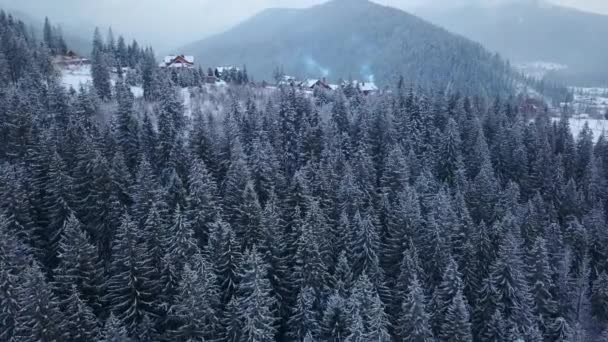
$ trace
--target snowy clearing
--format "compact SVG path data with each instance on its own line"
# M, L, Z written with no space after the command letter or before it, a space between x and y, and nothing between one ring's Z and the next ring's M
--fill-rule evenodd
M68 89L72 88L78 90L82 86L92 86L92 81L91 70L89 65L84 65L82 66L65 68L61 69L61 74L62 84ZM143 88L139 86L131 86L130 89L133 94L136 98L143 97ZM111 81L113 86L115 84L115 80L113 78Z
M602 119L596 119L576 117L577 118L571 118L569 121L572 133L575 138L579 136L585 125L588 124L593 134L594 139L598 140L600 136L604 133L608 133L608 120ZM559 121L559 118L553 118L553 121Z

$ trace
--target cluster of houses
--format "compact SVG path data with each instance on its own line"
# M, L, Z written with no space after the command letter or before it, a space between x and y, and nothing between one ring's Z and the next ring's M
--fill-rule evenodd
M379 91L379 89L374 82L348 81L343 81L338 84L330 84L325 78L317 79L307 79L303 81L298 81L296 77L284 75L278 81L278 86L293 86L305 90L312 91L316 89L322 89L332 91L342 88L351 87L365 95L373 94ZM185 55L171 55L165 57L163 61L159 66L162 68L194 68L194 57ZM215 83L225 79L227 75L239 73L241 71L238 67L232 66L221 66L209 70L203 81L206 83Z
M352 87L352 89L356 90L365 95L377 93L379 89L374 82L346 81L342 81L338 84L329 84L325 78L317 79L307 79L303 81L299 81L293 76L284 75L278 83L279 86L292 86L297 87L303 90L313 91L316 89L321 89L330 91L334 91L340 88Z

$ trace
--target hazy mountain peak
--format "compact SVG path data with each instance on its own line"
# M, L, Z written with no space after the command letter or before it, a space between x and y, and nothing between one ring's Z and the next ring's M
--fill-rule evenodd
M355 79L374 79L380 84L394 84L396 75L403 75L410 81L429 85L434 83L457 84L467 87L484 87L479 80L496 87L491 92L500 93L505 87L495 82L505 70L504 66L480 45L446 31L406 12L365 0L334 0L304 9L266 10L222 34L185 46L180 52L192 54L206 66L214 66L219 64L246 65L250 73L258 79L269 79L277 66L281 66L286 73L303 78L312 77L326 77L334 81L351 77ZM473 80L473 74L480 76Z

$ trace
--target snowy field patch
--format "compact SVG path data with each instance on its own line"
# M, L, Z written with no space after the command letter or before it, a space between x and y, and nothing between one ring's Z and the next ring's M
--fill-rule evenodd
M89 65L84 65L82 66L65 68L61 70L61 77L62 83L66 89L72 88L78 90L82 86L92 86L92 80L91 69ZM139 86L131 86L130 89L133 94L136 98L143 97L143 88ZM115 84L115 80L113 78L111 81L113 86Z
M583 118L577 117L579 118L571 118L569 121L572 133L576 139L579 135L587 123L593 134L594 139L597 141L602 134L608 134L608 120L603 119L599 119ZM553 121L559 121L559 118L553 118Z

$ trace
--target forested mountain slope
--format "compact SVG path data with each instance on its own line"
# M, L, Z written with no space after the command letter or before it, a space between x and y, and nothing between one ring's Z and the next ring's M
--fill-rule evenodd
M608 85L608 49L604 38L608 36L608 16L554 5L544 1L534 0L515 0L490 5L484 3L463 7L454 7L441 10L435 8L419 12L421 16L447 29L479 42L492 51L497 51L515 63L534 62L538 61L558 63L567 66L566 70L554 73L553 77L567 81L571 84L591 85L596 84Z
M226 32L179 49L194 54L199 62L205 65L246 65L250 73L259 79L270 79L276 66L282 66L286 73L302 77L317 77L326 76L332 79L347 78L366 79L373 78L382 85L395 85L399 74L405 76L407 80L424 86L447 85L466 93L503 94L511 88L511 72L502 60L485 50L481 46L462 37L450 33L414 16L394 8L386 7L364 0L349 1L335 0L309 9L270 9L259 14Z

